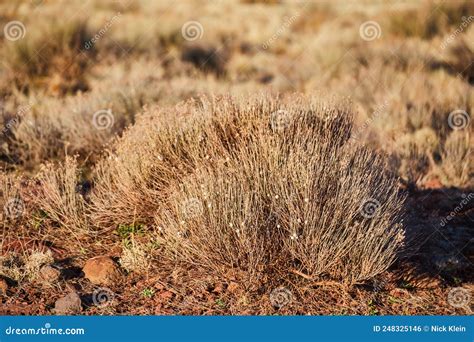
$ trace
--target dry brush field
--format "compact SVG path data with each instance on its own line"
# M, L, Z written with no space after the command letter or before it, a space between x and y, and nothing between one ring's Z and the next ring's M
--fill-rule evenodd
M283 0L119 1L0 0L0 289L0 314L15 315L77 314L92 315L136 314L141 315L301 315L472 314L474 290L474 174L472 113L474 108L474 1L289 1Z

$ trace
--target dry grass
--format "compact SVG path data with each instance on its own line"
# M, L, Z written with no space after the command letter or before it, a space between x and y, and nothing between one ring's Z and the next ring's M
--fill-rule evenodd
M441 153L442 162L439 170L441 178L444 184L455 186L473 186L472 181L473 181L472 174L473 167L472 148L472 144L469 132L459 132L455 131L450 134L446 140Z
M424 2L420 8L412 8L403 11L398 15L390 17L390 28L391 32L404 37L419 37L423 39L430 39L438 35L442 35L448 33L450 29L460 26L464 18L467 18L474 13L474 6L472 2L468 0L455 1L451 2L444 2L429 0Z
M38 184L34 199L35 207L43 212L52 220L61 227L67 230L72 236L82 233L87 230L84 214L85 209L84 190L79 182L80 172L76 160L71 157L67 157L63 165L55 165L51 163L46 164L39 173L36 178Z

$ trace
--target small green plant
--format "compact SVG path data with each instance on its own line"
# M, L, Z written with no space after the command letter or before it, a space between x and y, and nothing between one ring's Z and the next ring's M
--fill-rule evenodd
M150 288L145 288L141 293L142 296L146 298L152 298L154 296L155 292L155 290Z
M369 311L369 315L378 315L379 313L378 309L376 307L375 303L372 299L368 301Z
M117 229L118 236L122 239L129 239L131 235L142 234L144 229L144 225L139 223L134 223L132 224L120 224Z
M217 298L215 302L216 306L220 309L225 309L227 306L226 302L221 298Z
M401 303L402 301L398 298L391 296L390 297L389 295L388 300L390 304Z

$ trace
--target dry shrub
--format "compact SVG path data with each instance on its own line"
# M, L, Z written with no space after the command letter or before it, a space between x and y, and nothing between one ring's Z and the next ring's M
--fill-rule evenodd
M45 251L47 252L37 251L31 251L30 253L21 255L16 253L10 253L6 255L0 255L0 276L5 276L17 282L32 281L36 280L40 274L40 270L43 265L51 264L54 260L51 251Z
M83 233L87 230L87 226L85 218L85 200L78 184L80 173L76 159L68 156L62 165L57 165L50 163L43 165L41 170L36 178L38 185L34 200L36 207L44 212L53 221L73 234Z
M408 182L411 186L421 185L432 175L439 177L442 183L447 186L452 186L465 187L471 185L471 181L474 169L471 158L472 146L471 134L468 128L460 131L446 131L444 123L439 120L433 120L438 124L438 129L427 127L423 125L412 133L407 133L403 135L399 136L394 146L390 148L393 158L393 167L398 170L399 175Z
M72 21L63 24L53 23L49 26L41 27L29 31L27 36L20 41L7 44L4 53L4 57L9 77L14 86L24 92L28 92L32 88L38 88L45 89L53 95L62 95L79 91L84 91L88 89L86 74L90 61L94 54L94 49L85 49L85 44L91 37L86 22L82 21Z
M401 135L397 140L393 148L392 154L395 159L393 165L403 179L413 186L422 184L426 179L427 175L433 170L434 164L434 155L439 153L439 138L435 131L428 127L422 127L414 132Z
M474 5L472 1L466 0L439 3L439 2L429 0L424 2L421 7L414 9L409 9L390 17L390 31L403 37L419 37L425 39L430 39L437 35L443 34L447 32L452 28L458 26L462 23L464 17L469 17L474 11Z
M439 167L439 174L444 184L454 186L467 186L465 187L473 186L474 167L472 155L472 141L469 132L461 131L453 131L446 140L443 146L441 154L441 164Z
M0 218L3 226L7 226L7 223L14 221L21 218L25 214L26 208L22 196L20 189L20 181L19 177L11 173L0 172ZM2 243L0 239L0 248Z
M86 160L91 164L95 162L105 144L128 125L134 121L135 113L141 110L144 103L149 102L155 102L161 95L161 89L152 88L146 81L136 83L122 82L121 78L114 84L110 84L94 89L97 91L64 98L37 98L33 96L29 97L30 103L11 108L3 114L3 122L5 127L0 135L0 143L2 147L0 154L0 160L6 162L10 166L18 166L30 170L36 170L41 163L50 160L63 160L67 154L78 155L80 160ZM109 121L99 119L109 117Z
M457 75L458 74L462 75L471 85L474 85L474 52L464 40L462 40L457 44L453 45L451 49L449 50L450 54L450 58L448 59L448 63L450 67L448 70Z
M425 181L427 176L432 169L433 164L430 159L431 155L428 151L414 141L410 137L407 139L402 139L397 143L392 155L393 159L393 168L397 170L399 175L403 179L413 188L417 185L421 184Z
M117 144L115 153L101 163L97 171L97 185L92 194L91 218L95 225L113 227L120 223L138 222L156 225L159 243L163 248L161 262L165 260L194 265L224 276L234 271L242 271L252 287L269 278L274 280L287 276L292 268L312 279L325 276L351 284L365 280L386 269L393 261L402 243L403 231L399 223L403 199L398 196L396 181L388 175L384 159L362 147L354 146L348 142L352 127L352 114L343 106L327 107L315 100L297 96L286 100L262 96L245 102L226 98L204 99L176 109L177 123L163 124L164 114L157 111L146 112Z
M145 245L132 239L128 244L124 246L122 254L119 261L120 265L128 272L134 272L141 273L145 272L149 269L151 256L150 246Z

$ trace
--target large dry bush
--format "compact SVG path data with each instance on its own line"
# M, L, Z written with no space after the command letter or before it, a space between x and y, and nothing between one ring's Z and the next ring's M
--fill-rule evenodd
M326 107L316 100L295 96L287 100L262 96L258 99L245 102L224 98L198 101L176 109L171 115L164 110L149 110L119 141L114 152L98 166L96 187L92 192L91 222L100 227L115 227L119 224L143 223L155 227L164 260L191 264L225 276L230 272L242 274L254 285L269 277L285 277L293 271L314 279L325 276L351 284L365 280L386 269L393 261L402 244L403 230L399 224L402 201L397 192L396 180L387 174L383 158L351 142L352 114L343 106ZM177 122L163 124L171 116L175 116Z

